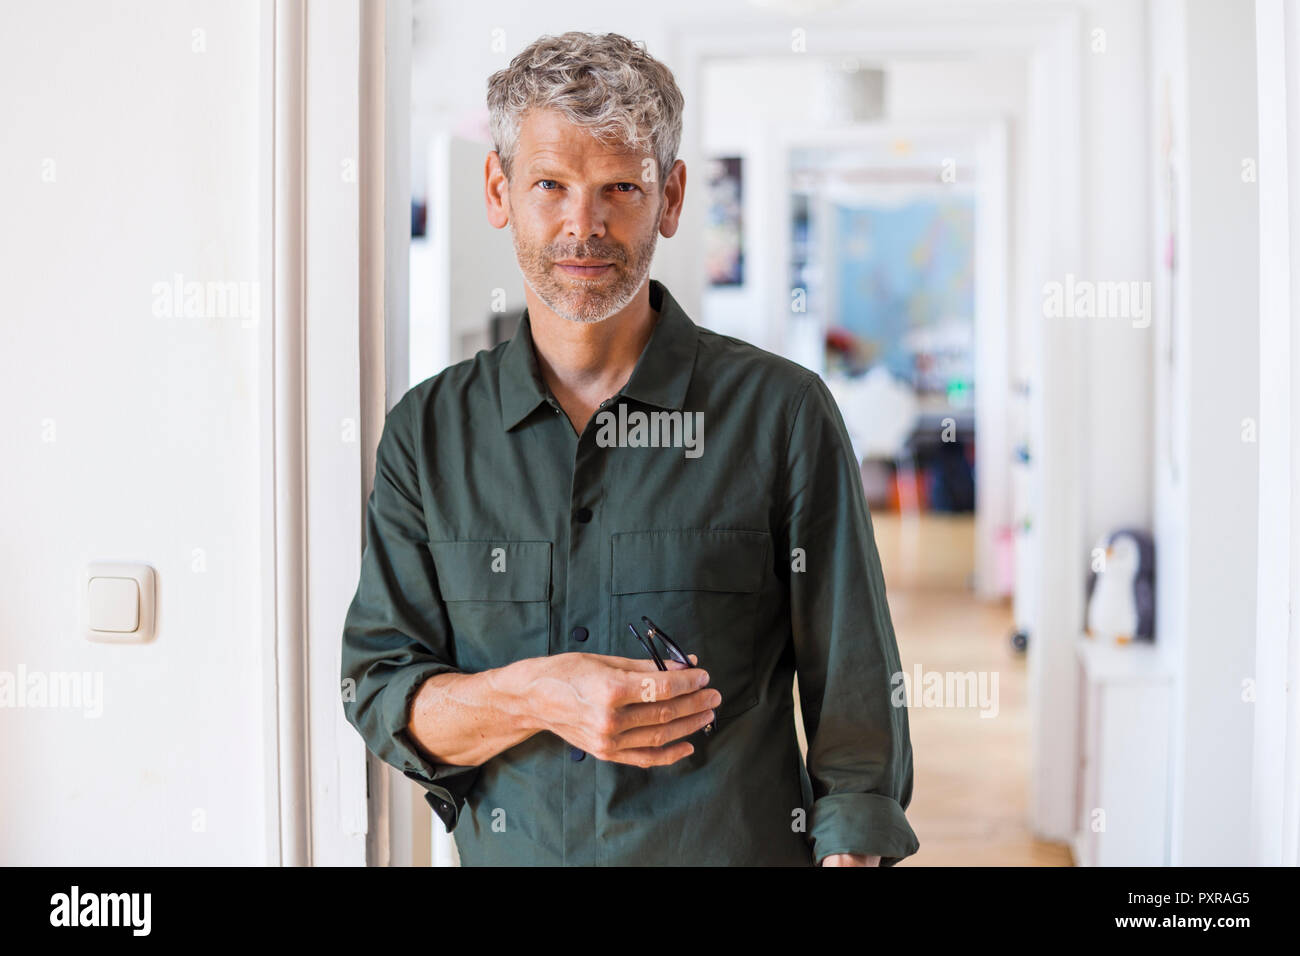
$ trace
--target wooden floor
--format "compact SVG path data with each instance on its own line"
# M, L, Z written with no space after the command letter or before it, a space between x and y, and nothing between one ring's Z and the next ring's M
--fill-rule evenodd
M1035 840L1028 827L1028 733L1025 660L1008 642L1013 620L1010 603L989 604L976 600L969 587L973 550L974 516L930 514L906 525L894 514L878 512L872 518L903 668L910 676L918 664L924 672L984 672L997 675L997 712L995 717L980 717L980 707L918 707L915 691L908 712L914 758L914 792L907 816L921 843L919 852L899 865L1072 866L1072 855L1067 846Z

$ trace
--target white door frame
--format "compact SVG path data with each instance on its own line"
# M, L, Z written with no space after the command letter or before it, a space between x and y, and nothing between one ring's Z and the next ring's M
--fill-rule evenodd
M275 757L278 826L273 859L282 865L310 864L311 807L309 749L303 745L307 732L306 547L304 420L305 389L304 206L303 186L305 95L304 85L305 5L301 0L280 0L263 6L264 69L271 101L263 128L274 148L270 152L269 201L262 204L263 241L269 238L272 254L263 258L272 272L271 348L263 338L263 382L269 384L270 400L261 406L273 424L262 433L270 438L270 475L264 471L263 514L273 513L273 536L268 544L275 577L270 615L274 634L275 732L270 751Z
M264 600L263 617L276 640L267 660L276 722L268 731L268 789L275 811L267 840L269 861L285 865L357 865L389 863L389 833L410 830L412 814L395 821L389 811L386 765L369 755L343 712L340 682L341 628L360 575L364 508L373 478L375 451L387 411L406 390L406 239L409 234L408 100L400 93L409 75L410 0L346 0L309 6L304 0L266 0L263 6L263 135L266 142L261 227L271 320L261 342L265 467L262 495L263 555L276 577Z
M1278 0L1258 0L1256 7L1257 57L1259 84L1260 350L1258 569L1252 829L1253 833L1252 863L1264 866L1300 865L1300 681L1300 555L1300 336L1295 332L1300 316L1300 65L1300 12Z
M1086 568L1080 455L1074 438L1084 430L1082 384L1077 364L1083 332L1077 323L1046 324L1032 319L1041 315L1041 288L1046 279L1087 271L1082 240L1080 144L1081 111L1080 9L1020 3L982 8L974 19L968 11L894 12L886 26L865 28L861 11L846 14L840 26L821 18L815 38L816 53L869 59L908 54L946 55L995 51L1023 55L1028 61L1029 109L1025 170L1028 181L1026 257L1014 295L1031 330L1034 378L1030 399L1034 461L1035 567L1029 605L1038 609L1029 651L1031 732L1031 827L1044 838L1068 842L1075 822L1074 783L1077 773L1077 663L1073 650L1082 611L1081 585ZM409 201L391 178L383 186L388 255L377 280L372 227L364 257L349 234L341 236L307 226L307 251L314 256L324 243L335 267L346 272L359 258L385 292L387 326L372 294L361 298L360 332L333 360L355 355L359 338L369 343L367 386L339 389L361 425L361 439L353 449L358 493L348 502L339 501L333 517L349 527L353 542L360 532L360 509L373 471L376 413L374 378L380 365L372 350L384 340L390 399L398 383L404 392L406 359L398 318L405 301L405 275L394 279L408 249L390 222L397 203ZM350 0L313 7L308 33L307 114L321 119L307 124L308 134L330 124L361 142L362 158L375 162L406 139L406 118L393 108L402 86L392 79L409 68L409 59L381 71L370 57L366 82L385 87L387 132L377 137L372 125L363 137L345 109L342 119L329 110L347 102L348 81L360 72L357 58L332 64L333 77L310 73L318 41L325 56L331 31L346 33L349 18L361 20L373 34L382 0ZM685 99L687 135L680 155L690 168L700 169L702 71L707 59L790 53L790 37L766 27L733 26L724 31L690 28L670 32L670 52ZM403 821L427 824L428 808L409 805L409 786L391 800L372 787L372 862L387 862L390 836L396 863ZM333 739L333 749L312 744L312 758L334 763L341 772L329 783L352 794L356 779L343 765L362 748L354 732ZM312 841L325 841L339 807L338 792L316 788L323 768L312 764ZM341 610L309 645L311 672L317 674L317 656L329 657L336 678ZM359 572L359 551L334 556L334 586L351 592ZM403 27L409 44L410 0L388 8L384 31L390 43ZM672 253L685 259L699 252L701 237L684 232ZM308 269L307 302L317 295L311 276L328 291L327 277ZM343 415L339 402L321 394L308 399ZM323 191L309 197L310 211L334 198ZM312 709L312 724L328 726L327 711ZM371 782L382 788L389 775L372 773ZM337 699L327 710L343 720ZM300 5L303 0L274 0L278 4ZM312 144L307 156L325 156ZM313 585L318 571L315 560L310 566ZM392 168L406 162L394 154ZM343 99L328 103L331 90Z
M409 389L410 235L411 231L410 102L412 24L411 0L362 0L362 195L362 366L361 399L364 410L362 500L368 499L373 481L376 447L386 414ZM433 813L423 798L423 790L392 767L368 752L366 757L370 787L370 824L366 858L371 865L428 865Z
M1025 604L1034 614L1028 655L1031 764L1030 825L1041 838L1068 843L1075 826L1075 783L1078 773L1078 663L1073 649L1082 617L1082 586L1086 573L1082 460L1076 437L1086 429L1080 364L1083 333L1080 323L1043 323L1041 290L1045 281L1088 270L1083 241L1082 182L1079 154L1082 119L1082 15L1079 7L1010 3L963 10L890 11L880 24L864 25L864 11L819 18L805 36L807 55L834 56L866 62L910 55L938 56L998 52L1026 57L1028 68L1027 157L1016 165L1027 177L1026 234L1017 247L1026 251L1013 294L1030 332L1033 379L1029 397L1033 467L1031 482L1035 527L1026 544L1034 568ZM724 30L689 27L669 32L669 50L685 100L683 159L689 168L703 169L703 72L708 61L791 54L793 35L762 26L733 25ZM686 233L679 233L671 254L686 262L700 255L702 238ZM758 297L778 309L786 300L773 292L782 273L768 273L756 268L757 282L769 284Z

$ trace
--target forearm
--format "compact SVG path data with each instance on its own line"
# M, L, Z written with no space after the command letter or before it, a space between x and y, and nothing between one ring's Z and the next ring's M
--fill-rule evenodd
M472 674L444 673L428 678L413 699L408 725L409 734L419 748L434 762L458 766L477 766L545 728L530 707L527 688L539 663L545 663L546 658L521 660L503 667Z

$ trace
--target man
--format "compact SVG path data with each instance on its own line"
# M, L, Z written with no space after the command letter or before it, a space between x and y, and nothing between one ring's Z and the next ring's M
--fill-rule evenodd
M817 374L739 340L698 328L649 269L657 237L675 234L686 190L680 143L682 98L668 70L623 36L570 33L538 40L490 79L488 98L495 149L486 158L486 203L492 225L511 228L528 304L515 337L414 386L391 410L381 437L360 582L345 625L342 672L357 692L344 709L373 752L425 787L426 799L455 836L462 864L622 865L653 864L893 865L920 847L905 817L914 779L907 713L890 698L900 663L857 463L836 406ZM636 636L652 624L675 640L698 667L671 662L660 671ZM796 668L809 751L804 765L795 733L792 686Z

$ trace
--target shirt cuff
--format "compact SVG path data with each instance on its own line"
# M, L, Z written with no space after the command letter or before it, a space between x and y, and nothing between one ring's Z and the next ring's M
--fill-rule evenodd
M421 667L407 667L391 678L384 692L384 720L392 739L392 755L388 762L402 771L404 775L418 783L426 790L425 799L444 824L448 833L452 832L457 824L468 792L474 785L481 770L480 766L466 767L432 762L418 748L408 734L408 722L413 698L430 677L443 673L462 673L449 664L433 664Z
M813 844L816 865L820 865L825 857L838 853L848 853L881 856L880 867L892 866L919 850L919 842L898 802L890 797L868 793L843 793L825 795L814 802L811 816L810 833Z

